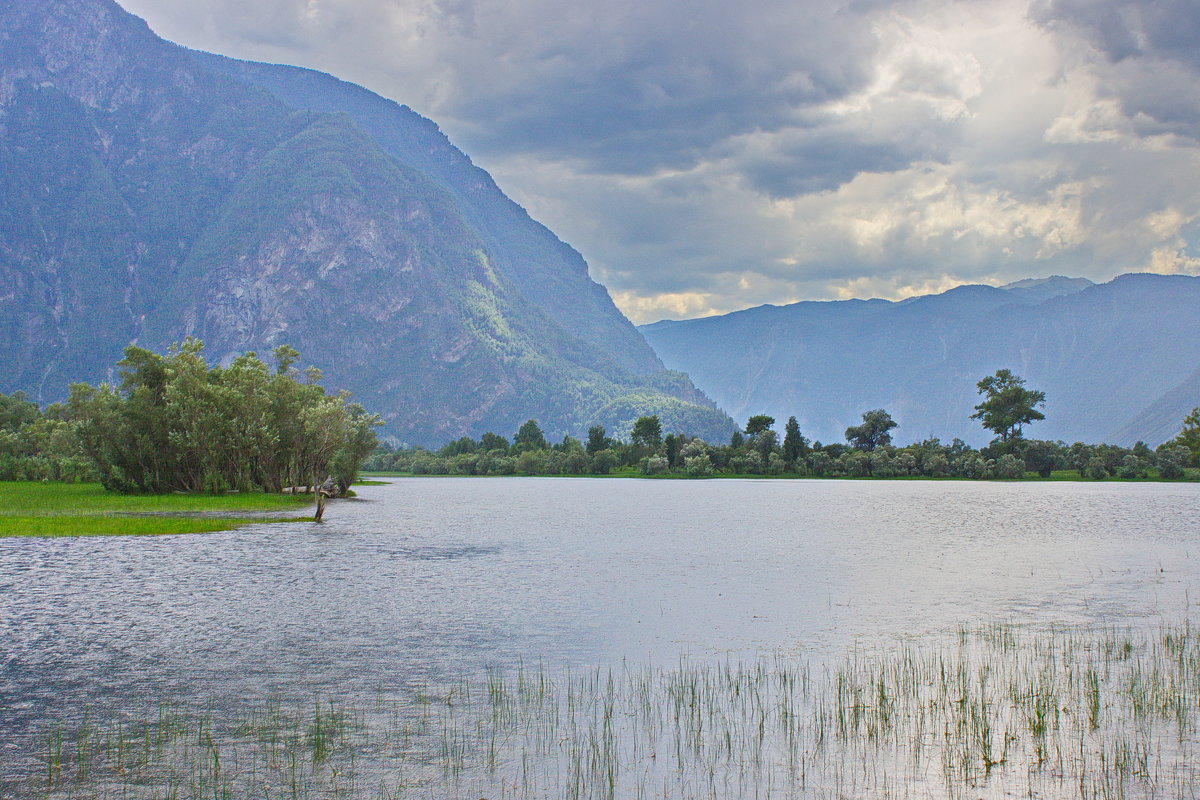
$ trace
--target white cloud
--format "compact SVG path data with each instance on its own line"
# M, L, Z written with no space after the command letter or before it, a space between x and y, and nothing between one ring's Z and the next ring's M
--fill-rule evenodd
M594 272L634 321L722 312L760 303L867 293L893 297L975 281L996 283L1057 272L1101 280L1134 269L1194 272L1200 188L1200 64L1189 0L1167 0L1174 12L1127 0L979 0L965 4L915 0L852 2L757 0L749 6L701 0L684 9L669 0L628 0L568 6L543 0L273 0L252 4L230 0L122 0L168 38L233 55L313 66L356 81L431 116L514 197L588 258Z

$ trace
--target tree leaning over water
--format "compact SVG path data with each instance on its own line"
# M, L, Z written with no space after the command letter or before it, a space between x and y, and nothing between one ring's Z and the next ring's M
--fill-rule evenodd
M273 373L252 351L238 356L226 367L207 365L200 340L189 338L162 355L131 345L125 349L118 386L73 384L67 404L69 415L76 420L84 451L96 464L106 489L124 492L220 492L230 490L279 491L286 486L313 485L331 475L345 492L363 460L376 446L374 429L382 421L350 401L347 393L329 394L318 384L320 372L310 367L299 381L300 373L292 367L300 354L285 345L274 350L277 366Z

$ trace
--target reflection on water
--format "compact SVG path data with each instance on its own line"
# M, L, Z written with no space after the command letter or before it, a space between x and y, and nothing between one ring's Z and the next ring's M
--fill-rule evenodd
M685 652L692 663L779 652L820 658L856 641L924 634L953 635L959 626L998 620L1034 624L1099 622L1140 625L1184 616L1200 572L1193 553L1200 516L1200 485L801 481L662 481L508 478L504 479L411 479L360 490L362 499L330 504L325 524L265 524L227 533L171 537L0 540L0 739L11 754L34 722L69 717L81 707L144 708L165 697L201 703L252 702L267 696L302 699L321 692L353 697L480 673L488 667L540 662L551 672L621 662L671 664Z

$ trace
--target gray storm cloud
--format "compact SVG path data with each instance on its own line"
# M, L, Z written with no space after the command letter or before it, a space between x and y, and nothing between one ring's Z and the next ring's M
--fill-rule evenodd
M635 321L721 312L765 302L858 296L900 297L974 281L998 282L1058 272L1102 279L1127 271L1196 272L1200 169L1200 18L1185 0L1149 4L1090 0L943 2L693 2L622 0L601 4L565 4L540 0L341 0L122 0L163 36L191 46L237 56L311 66L363 84L433 118L514 197L586 256L596 276Z

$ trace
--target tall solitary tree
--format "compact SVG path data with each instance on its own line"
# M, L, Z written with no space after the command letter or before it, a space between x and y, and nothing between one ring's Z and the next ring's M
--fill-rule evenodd
M985 399L975 407L976 411L970 418L980 420L983 426L997 434L997 441L1005 442L1022 437L1023 426L1037 420L1043 420L1046 416L1036 408L1045 404L1045 393L1025 388L1025 381L1006 369L1000 369L993 375L984 378L977 383L978 394L985 395Z
M806 455L808 450L808 442L801 433L796 416L790 416L786 424L782 448L784 458L789 466L794 466L798 460Z
M857 450L872 451L881 446L891 445L891 439L890 430L899 426L884 409L877 409L862 413L862 425L848 427L845 432L845 437Z

